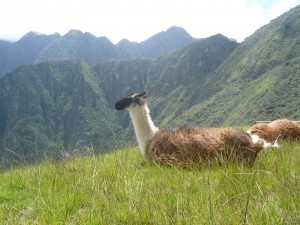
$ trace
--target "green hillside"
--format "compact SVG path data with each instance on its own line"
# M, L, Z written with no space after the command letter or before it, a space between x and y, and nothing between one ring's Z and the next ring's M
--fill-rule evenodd
M299 210L300 204L300 150L298 144L282 143L282 149L266 150L260 153L253 167L249 168L233 164L206 168L196 165L186 169L161 166L144 162L138 149L126 149L102 155L83 157L73 157L63 162L53 161L47 161L42 164L0 172L0 224L118 224L299 224L300 218Z

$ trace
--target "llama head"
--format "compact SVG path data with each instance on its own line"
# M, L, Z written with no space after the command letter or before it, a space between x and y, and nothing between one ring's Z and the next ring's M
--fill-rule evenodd
M247 131L248 134L252 135L256 135L262 138L265 138L268 134L270 129L268 125L264 123L259 123L254 125L253 125L250 130Z
M145 104L145 100L147 97L147 91L145 91L141 93L136 93L128 95L123 98L116 103L115 104L115 109L118 110L124 110L124 109L129 111L131 107L140 106Z

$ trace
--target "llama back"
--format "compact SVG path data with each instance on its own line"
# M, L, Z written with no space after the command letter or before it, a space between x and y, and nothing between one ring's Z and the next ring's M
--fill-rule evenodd
M278 119L280 120L275 120L267 124L266 123L262 123L256 124L251 127L250 132L251 134L255 134L267 141L271 142L275 140L279 137L281 138L279 139L294 140L300 140L300 124L294 121L292 121L285 119Z
M286 119L279 119L281 120L277 120L273 121L267 125L274 131L273 137L276 136L275 138L277 138L280 134L280 138L290 140L300 140L300 124L297 123L297 122Z
M243 160L248 159L251 161L255 159L258 152L262 149L262 145L252 143L250 136L246 132L239 129L231 128L197 128L181 127L175 130L167 129L160 129L148 142L146 150L146 158L151 161L157 160L164 161L167 163L171 163L174 161L186 162L209 161L231 148L236 150L235 154Z

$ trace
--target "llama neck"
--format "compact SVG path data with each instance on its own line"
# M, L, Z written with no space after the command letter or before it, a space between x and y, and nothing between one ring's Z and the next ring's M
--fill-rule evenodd
M143 156L145 157L145 153L147 141L158 131L158 129L154 124L150 116L150 112L148 107L146 103L144 105L136 107L133 107L130 111L130 115L132 119L134 127L135 132L140 150Z

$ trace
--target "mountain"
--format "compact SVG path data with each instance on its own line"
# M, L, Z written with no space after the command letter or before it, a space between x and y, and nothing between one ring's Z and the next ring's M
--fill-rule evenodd
M189 44L197 40L189 35L183 28L173 26L167 30L154 35L141 43L131 42L125 39L121 40L116 46L118 54L118 58L127 59L131 59L139 57L148 58L155 58L167 52L180 48Z
M156 97L165 95L175 90L178 86L182 85L186 86L190 84L204 79L218 67L232 52L238 45L238 43L229 39L221 34L217 34L207 38L196 41L188 46L167 54L165 54L155 60L154 65L149 72L149 80L148 87Z
M5 41L0 41L0 76L10 71L14 68L19 65L28 64L33 64L37 58L40 52L54 40L60 36L56 33L51 35L45 35L39 34L32 32L30 32L25 35L18 41L13 43Z
M97 38L89 33L83 33L80 31L72 30L65 35L59 38L45 49L41 52L37 62L41 62L49 59L53 60L82 59L91 65L93 65L99 62L110 59L123 59L146 58L154 58L166 52L174 50L184 46L196 40L187 33L183 28L175 27L171 27L167 31L161 32L140 43L130 42L125 39L121 40L116 46L106 38L104 37Z
M300 5L262 27L240 44L220 34L197 40L179 49L167 52L156 58L141 58L103 61L92 66L81 60L51 61L28 65L20 66L0 79L0 134L1 148L13 150L20 154L34 154L32 149L45 149L51 151L63 148L69 151L91 145L100 150L113 148L118 145L130 142L135 138L128 113L114 111L114 103L126 94L147 89L149 94L149 105L155 124L160 127L174 127L187 124L193 126L207 126L250 125L256 120L271 120L284 117L299 121L300 110L299 106L300 102L299 88L300 84ZM138 52L138 44L121 40L125 52L127 43ZM83 33L75 31L68 35L82 37Z
M299 90L300 84L300 67L299 63L300 59L300 5L274 20L267 25L261 28L239 45L217 70L204 82L190 85L188 89L193 91L197 87L203 87L203 91L199 92L194 105L176 118L169 118L174 126L184 123L194 125L230 125L251 124L256 120L272 120L285 117L294 120L300 120L300 94ZM208 97L205 96L206 92L210 92Z
M167 52L171 50L177 49L195 41L196 39L192 38L183 28L173 26L166 31L165 32L161 32L140 43L140 48L143 56L147 58L154 58L159 56L163 53Z
M121 131L120 122L111 110L108 109L106 100L101 89L96 84L94 74L90 67L83 61L63 61L59 62L47 62L34 65L20 66L11 73L2 78L0 84L0 112L1 118L0 129L1 145L3 149L9 149L13 150L18 154L28 156L30 159L35 153L33 149L39 149L40 151L46 147L48 151L60 150L63 148L70 150L76 150L76 146L96 146L101 149L110 149L117 140Z
M154 58L168 51L174 50L194 42L196 39L190 36L183 28L176 27L172 27L166 31L161 32L140 43L130 42L124 39L115 45L108 39L105 37L96 37L87 32L84 33L78 30L71 30L62 37L58 34L48 35L43 35L30 32L18 41L13 43L5 41L0 41L0 76L10 71L18 65L30 64L42 62L49 60L83 60L90 65L94 65L102 61L108 60L121 59L148 58Z
M38 58L37 57L36 62L41 62L49 60L74 60L81 59L91 65L106 59L110 59L117 58L117 55L115 51L115 47L113 43L105 37L98 38L89 33L83 33L78 30L70 30L68 33L52 42L52 43L41 51Z

